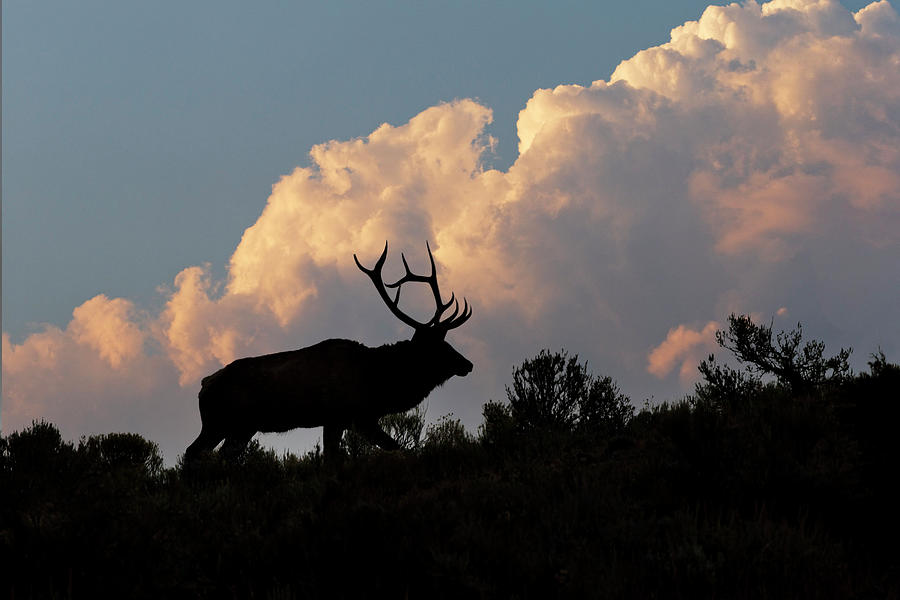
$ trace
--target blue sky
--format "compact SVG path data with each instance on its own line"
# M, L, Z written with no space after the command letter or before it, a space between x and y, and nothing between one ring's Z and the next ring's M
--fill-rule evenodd
M890 62L900 56L900 21L890 3L797 0L706 9L708 2L643 1L615 4L592 2L302 3L3 3L2 74L3 426L14 428L41 416L60 423L66 435L130 429L159 440L170 460L199 427L195 396L199 377L238 356L283 350L342 335L375 344L405 337L351 262L352 252L375 258L386 236L412 260L424 261L424 239L431 239L444 287L472 299L476 316L450 340L477 365L472 377L449 383L430 399L430 418L452 411L472 428L479 422L481 402L501 398L512 367L547 346L578 352L599 373L612 375L636 402L676 398L692 388L698 359L714 349L712 334L732 310L788 327L799 322L831 347L854 345L857 366L880 345L895 361L900 350L900 227L900 78Z

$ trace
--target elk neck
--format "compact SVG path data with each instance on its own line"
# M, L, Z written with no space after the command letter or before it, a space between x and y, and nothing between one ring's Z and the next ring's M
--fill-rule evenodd
M423 399L435 388L445 383L454 373L441 359L438 346L433 342L414 340L405 340L377 347L378 352L383 356L379 363L384 373L390 377L392 385L397 386L409 394L413 394Z

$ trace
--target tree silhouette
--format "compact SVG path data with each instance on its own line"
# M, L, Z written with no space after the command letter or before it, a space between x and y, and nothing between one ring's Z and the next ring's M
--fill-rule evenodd
M744 365L748 376L739 375L727 367L716 365L714 357L702 362L699 368L707 382L714 387L721 387L740 397L752 393L755 386L759 385L758 375L772 375L794 395L810 394L820 390L823 386L840 383L847 380L852 373L847 360L853 349L842 349L834 356L826 358L824 354L825 342L814 340L803 343L802 326L799 322L795 330L780 332L773 337L772 322L767 326L754 323L749 315L739 315L731 314L728 318L728 329L716 331L717 344L732 352L739 362Z

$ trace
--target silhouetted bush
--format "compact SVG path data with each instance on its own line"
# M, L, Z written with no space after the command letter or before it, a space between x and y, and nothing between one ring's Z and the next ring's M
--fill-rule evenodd
M473 442L473 437L466 431L465 427L459 419L452 418L452 413L443 416L436 422L429 425L426 429L423 447L430 449L434 449L456 447Z
M726 365L718 364L714 355L710 356L701 362L698 369L703 379L695 385L694 398L695 402L720 410L724 410L728 407L745 406L758 396L763 387L762 381L757 377L745 371L736 370Z
M619 389L610 377L595 378L589 371L586 363L579 363L577 354L569 357L566 351L553 353L544 348L535 358L524 361L521 366L514 369L512 387L506 387L511 418L522 431L548 430L552 432L580 430L597 433L611 434L622 431L633 414L633 409L629 400Z
M91 436L80 441L78 448L78 454L94 468L98 468L104 471L127 470L136 471L138 475L150 478L159 476L162 471L163 461L159 453L158 445L134 433L111 433L113 434Z
M517 436L517 427L508 405L500 402L488 401L482 408L483 421L479 428L479 439L486 445L496 447L508 447Z
M34 473L51 474L67 467L74 457L74 446L69 442L63 440L57 426L42 420L33 422L31 427L19 432L14 432L5 438L2 447L2 457L4 469L12 472L23 473L30 472Z
M852 349L841 349L837 355L825 359L824 352L825 344L817 339L802 344L802 325L798 323L797 328L788 332L782 331L773 337L772 323L768 326L755 324L748 315L731 314L728 319L728 329L715 332L717 344L731 351L741 364L745 365L750 373L774 375L781 384L786 386L795 394L804 394L819 390L826 384L838 384L846 380L852 372L847 361ZM706 375L702 364L701 371Z
M419 405L408 411L401 413L388 414L378 420L379 426L398 443L401 449L409 451L416 450L421 447L422 435L425 424L425 414L427 409ZM358 457L378 451L377 447L351 427L344 434L342 445L346 452L352 457Z
M542 350L537 356L524 362L514 369L512 387L507 387L507 396L512 415L517 425L526 430L549 429L556 431L572 430L577 419L578 400L587 394L589 383L587 370L577 360L577 356L568 357L565 351L558 353L552 353L548 350Z
M590 383L587 394L578 398L578 413L577 426L581 431L609 436L623 432L634 413L634 409L629 398L620 391L617 385L610 376L596 378L590 377Z

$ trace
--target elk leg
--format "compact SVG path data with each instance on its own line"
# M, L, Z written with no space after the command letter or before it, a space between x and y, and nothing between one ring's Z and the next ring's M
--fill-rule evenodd
M185 452L185 462L189 462L197 458L200 454L212 451L222 440L225 436L207 426L202 426L201 431L197 438L193 443L189 445Z
M385 450L396 450L400 449L400 445L378 425L377 421L374 420L355 423L355 427L357 431L372 443Z
M344 431L344 427L339 425L324 425L323 431L324 459L329 462L338 459L341 455L340 445L342 437Z
M255 433L256 432L246 432L238 434L231 434L226 437L225 441L219 453L227 460L232 460L238 457L250 441Z

